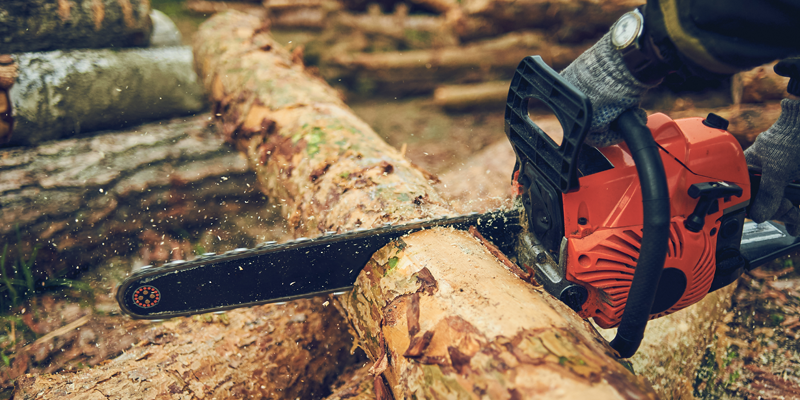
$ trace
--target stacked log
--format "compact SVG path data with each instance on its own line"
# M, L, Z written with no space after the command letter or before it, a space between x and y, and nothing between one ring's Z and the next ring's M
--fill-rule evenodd
M259 212L265 202L244 160L231 151L208 125L211 115L205 114L194 118L147 124L136 128L84 138L63 140L31 148L22 147L0 150L0 242L9 243L13 254L32 254L34 247L39 248L34 270L42 279L67 273L71 276L114 257L142 257L142 263L162 262L191 256L195 251L188 242L201 243L205 235L220 236L233 248L263 242L274 218ZM250 228L233 230L234 235L225 233L232 224ZM139 254L144 243L150 244L145 253ZM21 232L21 241L17 239L16 231Z
M150 9L148 0L83 0L76 2L56 0L14 1L0 4L0 53L9 52L16 63L18 72L13 79L14 86L4 85L1 89L15 120L14 134L3 125L0 141L11 146L27 146L105 129L120 128L150 120L192 115L204 109L202 92L192 68L191 49L181 46L181 38L174 23L165 14Z
M359 94L379 94L387 96L431 93L440 84L474 83L510 79L517 64L525 55L540 54L555 68L563 68L602 35L621 14L642 4L643 0L619 0L611 2L548 0L507 1L503 0L484 1L418 0L406 4L390 1L368 2L356 0L264 0L264 8L268 11L271 29L295 31L304 29L313 33L310 38L291 44L304 47L303 54L308 65L319 67L321 75L330 83ZM188 7L204 12L235 8L252 10L251 3L192 1Z
M70 1L48 0L5 0L0 5L0 54L24 52L45 51L60 49L123 47L139 47L148 45L152 28L149 0L84 0Z

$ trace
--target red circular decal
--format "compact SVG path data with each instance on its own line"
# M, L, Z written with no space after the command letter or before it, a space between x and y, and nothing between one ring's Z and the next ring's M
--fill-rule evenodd
M150 308L154 306L159 303L160 299L160 294L159 290L152 286L142 286L134 291L133 296L133 303L142 308Z

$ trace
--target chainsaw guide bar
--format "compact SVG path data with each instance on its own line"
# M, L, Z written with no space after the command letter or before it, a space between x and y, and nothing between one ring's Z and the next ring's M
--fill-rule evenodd
M284 243L266 242L252 249L235 249L219 255L210 253L190 261L175 260L159 267L143 267L126 279L118 289L117 299L124 313L140 319L162 319L208 312L215 312L251 305L281 302L331 293L343 292L352 288L359 273L375 252L392 241L414 232L437 227L446 227L463 230L473 226L486 238L506 252L514 247L520 226L520 210L508 209L421 221L417 220L398 225L389 224L373 229L360 228L343 234L328 234L314 238L301 238Z

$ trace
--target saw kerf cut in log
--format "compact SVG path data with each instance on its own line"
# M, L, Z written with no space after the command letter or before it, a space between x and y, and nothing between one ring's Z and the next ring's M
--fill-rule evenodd
M347 314L359 335L359 342L375 363L372 371L379 383L385 376L395 397L460 394L468 397L503 393L499 398L537 394L566 398L589 393L615 399L623 393L638 393L643 398L655 396L651 390L612 358L610 347L568 308L512 274L467 231L440 230L417 233L380 251L360 275L354 291L343 300ZM322 231L440 216L451 211L430 185L429 176L413 166L354 115L327 84L310 75L266 34L259 19L228 11L209 19L195 37L195 56L202 79L211 92L228 140L245 152L268 196L281 203L296 233L318 234Z

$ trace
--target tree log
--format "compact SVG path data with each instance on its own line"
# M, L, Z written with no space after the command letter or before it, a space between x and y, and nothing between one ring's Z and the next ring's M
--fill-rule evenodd
M780 100L788 96L787 90L789 78L780 76L775 73L773 68L776 63L772 63L766 65L760 66L748 71L741 72L734 75L731 82L731 91L734 104L749 103L758 103L768 101Z
M462 46L427 50L416 50L400 52L343 54L336 52L323 55L322 68L326 78L331 81L343 80L362 92L378 92L385 94L429 93L443 83L463 83L510 79L516 67L523 58L529 55L539 55L551 66L556 69L565 67L589 46L565 46L549 43L541 32L514 32L495 39Z
M768 102L766 103L744 103L721 109L698 109L692 108L687 110L670 112L671 118L696 117L704 117L710 112L716 113L726 119L730 122L728 130L739 142L745 149L753 143L758 135L768 129L779 118L781 111L780 102Z
M0 242L20 247L24 254L31 254L34 246L40 246L35 268L42 279L62 272L84 270L114 257L132 256L144 250L142 263L152 263L190 256L194 249L175 243L189 240L200 246L205 235L224 237L226 243L237 243L230 248L254 245L263 240L272 218L263 212L265 202L245 161L233 151L208 126L210 115L206 114L186 121L175 120L149 124L125 131L109 133L87 138L64 140L32 148L0 149ZM230 229L233 225L250 226L252 230ZM22 243L17 243L16 229L22 233Z
M8 92L16 80L18 75L18 68L12 57L8 55L0 55L0 146L10 141L13 129L12 104Z
M346 325L333 307L323 304L324 297L297 301L284 305L267 305L231 311L221 315L208 315L173 319L156 327L138 344L106 364L73 372L22 376L15 383L14 400L39 398L73 400L115 399L254 398L322 398L328 391L327 382L350 363L347 353L352 339L348 336Z
M198 0L188 0L183 6L190 11L203 14L212 14L223 11L230 10L236 10L249 13L252 12L263 12L264 10L262 5L251 2L235 2Z
M544 29L550 32L550 38L563 43L577 43L594 38L606 32L616 19L624 13L644 3L644 0L618 0L601 2L589 0L576 1L566 0L465 0L460 10L450 14L449 19L463 40L472 40L488 37L521 29Z
M4 0L0 6L0 53L11 53L44 51L62 49L148 46L152 27L149 0Z
M439 106L449 110L462 110L469 109L474 107L492 105L504 105L506 99L508 95L509 85L509 81L495 81L469 85L445 85L436 88L433 95L434 103Z
M182 115L187 116L203 110L204 105L202 90L192 67L192 55L190 47L161 47L148 49L110 50L83 50L15 54L20 73L10 93L14 109L15 124L14 135L11 139L11 145L31 145L46 141L71 137L83 133L103 129L120 128L145 121Z
M340 298L359 335L359 343L376 363L372 370L378 392L385 376L396 399L413 395L425 399L435 395L544 396L550 398L577 398L585 395L654 397L654 393L609 355L613 352L578 315L552 297L514 275L474 237L463 231L436 229L413 234L379 251L359 277L354 291ZM194 40L200 73L220 113L226 137L242 149L271 197L285 200L284 209L296 231L316 234L337 228L372 227L382 223L437 216L450 211L422 174L347 109L330 86L310 75L262 29L262 21L230 11L215 16L204 24Z
M370 8L371 12L364 14L353 14L345 12L339 12L334 15L334 22L338 30L354 30L370 37L374 36L398 42L394 48L402 50L436 48L458 45L460 40L448 27L443 17L424 15L408 15L408 8L403 2L396 6L394 14L384 14L374 8Z

